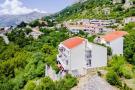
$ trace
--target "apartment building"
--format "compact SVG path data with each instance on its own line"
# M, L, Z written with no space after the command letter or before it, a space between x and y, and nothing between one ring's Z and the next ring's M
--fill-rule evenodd
M107 28L102 26L98 26L93 24L88 24L90 25L67 25L67 29L71 32L76 34L80 32L81 31L88 33L92 35L104 33L109 32L115 31L111 28Z
M112 51L112 55L123 55L123 48L124 36L128 34L127 32L123 31L114 31L116 32L109 33L103 36L97 37L94 41L94 42L104 44L107 46L111 47Z
M94 24L95 25L107 27L107 26L111 26L115 25L116 21L116 20L113 19L109 20L104 20L92 19L91 21L90 19L90 24Z
M59 66L64 72L72 74L73 76L84 75L86 74L88 69L93 68L102 67L107 65L107 51L106 47L105 47L98 45L88 42L89 41L85 39L80 37L72 37L74 38L70 38L60 43L59 48L58 47L59 54L57 56L57 61L59 65Z

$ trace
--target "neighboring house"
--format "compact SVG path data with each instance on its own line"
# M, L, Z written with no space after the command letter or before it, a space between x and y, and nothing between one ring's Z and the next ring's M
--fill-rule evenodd
M111 33L110 33L100 37L97 37L94 41L94 42L102 44L106 44L104 45L111 47L112 51L112 55L123 55L123 47L124 37L122 36L124 36L128 33L124 31L116 31Z
M102 9L104 13L104 15L109 15L111 10L109 7L104 8Z
M59 54L57 56L57 61L60 67L63 71L64 72L71 74L74 76L86 75L84 74L86 74L88 69L102 67L107 65L107 48L103 46L98 45L88 42L89 41L85 39L80 37L72 37L74 38L70 38L60 43L59 47L58 48Z
M58 29L62 27L62 24L56 24L55 28L56 27Z
M39 31L39 27L34 27L36 28L33 28L31 33L28 35L30 35L35 39L39 39L37 38L43 34L43 33Z
M90 24L90 20L88 19L80 19L82 20L78 20L77 23L77 24L84 25L89 25Z
M133 5L133 1L131 0L126 0L124 6L125 9L131 8Z
M92 24L100 26L105 26L103 27L111 26L115 25L116 21L116 20L113 19L109 20L102 20L92 19L91 21L90 19L90 24Z
M5 43L5 44L9 44L9 40L7 36L3 34L0 34L0 37L2 37Z
M131 22L135 22L135 16L133 17L128 17L124 19L124 24L127 24Z
M11 32L12 28L13 27L3 27L5 28L0 28L0 34L5 34Z
M117 4L122 3L122 0L113 0L113 4Z
M80 19L82 20L73 21L75 22L71 22L67 21L69 22L65 22L62 24L66 27L69 25L89 25L93 24L97 26L104 26L105 27L110 26L114 26L116 24L116 20L114 19L107 20L93 19ZM104 8L103 10L105 14L109 14L109 10L111 9L108 8Z
M0 28L0 34L5 33L5 29L4 28Z
M88 24L90 25L67 25L67 29L71 32L76 34L80 32L80 30L81 30L92 35L104 33L109 32L115 31L113 29L104 27L103 26L99 26L92 24Z

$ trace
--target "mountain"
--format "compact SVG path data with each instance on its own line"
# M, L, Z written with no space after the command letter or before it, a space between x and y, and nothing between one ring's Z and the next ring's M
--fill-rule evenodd
M51 16L50 18L54 18L58 21L60 22L63 21L72 20L85 18L94 19L92 18L101 19L114 19L121 20L126 17L131 16L135 16L135 5L132 5L132 7L125 9L124 7L124 3L119 3L113 4L113 0L80 0L79 2L67 7L61 11Z
M14 26L15 26L19 24L23 21L28 23L36 19L38 19L45 16L50 15L46 13L33 12L32 13L21 15L0 15L0 27Z

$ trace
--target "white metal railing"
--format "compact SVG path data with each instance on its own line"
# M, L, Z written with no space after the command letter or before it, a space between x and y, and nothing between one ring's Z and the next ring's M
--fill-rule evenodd
M59 55L57 55L57 61L59 61L62 66L65 70L67 70L66 59L59 57Z

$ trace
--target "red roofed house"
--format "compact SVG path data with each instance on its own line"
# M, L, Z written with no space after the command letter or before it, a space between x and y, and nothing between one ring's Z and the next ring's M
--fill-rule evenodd
M72 37L74 38L70 38L60 43L59 48L58 47L59 54L57 55L57 59L58 65L59 63L62 67L64 72L70 73L71 74L75 76L81 75L85 75L87 73L87 69L92 68L100 67L108 65L107 64L107 51L106 47L105 47L91 43L87 42L89 41L85 39L80 37Z
M100 37L97 37L95 40L95 42L99 43L104 44L107 46L111 47L112 51L112 54L115 55L123 55L123 43L124 37L122 37L129 33L126 32L124 31L115 31L113 32Z

